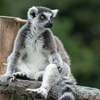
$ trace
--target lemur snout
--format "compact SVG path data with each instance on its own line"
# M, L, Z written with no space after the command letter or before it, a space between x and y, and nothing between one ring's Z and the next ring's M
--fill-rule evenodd
M52 28L53 24L53 23L54 22L50 21L45 25L43 26L47 28Z

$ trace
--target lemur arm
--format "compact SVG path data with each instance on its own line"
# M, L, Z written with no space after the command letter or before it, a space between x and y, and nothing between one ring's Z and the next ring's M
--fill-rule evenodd
M11 77L12 73L16 72L15 71L16 66L19 64L20 64L23 54L24 56L24 51L23 53L24 49L23 51L24 46L22 46L22 42L21 41L23 40L20 40L24 38L24 36L20 34L22 34L22 31L19 31L14 43L14 47L12 52L8 58L7 61L8 64L6 73L3 75L1 81L5 83L7 82L7 79Z
M25 51L25 41L27 34L26 35L27 31L29 31L28 27L27 29L26 26L27 28L27 22L19 31L14 42L14 45L12 54L9 56L7 62L8 60L7 73L8 73L12 74L15 70L15 68L19 63L20 65L23 55L24 57Z
M62 70L63 62L61 56L56 52L58 51L54 51L51 55L50 53L48 60L49 59L50 64L56 64L57 67L59 72L63 71Z
M62 65L63 67L63 62L61 57L59 53L57 51L57 47L56 42L52 33L51 30L47 29L49 30L47 30L43 33L42 34L44 40L43 51L47 56L47 58L50 64L56 64L56 65L60 72L61 70Z
M21 52L18 51L14 52L9 56L7 61L8 65L7 68L7 72L5 73L13 74L11 73L15 72L15 68L17 64L20 57L20 53Z
M11 77L12 73L16 72L15 71L15 69L18 64L19 62L20 64L20 58L21 60L20 53L19 51L15 51L17 52L13 52L8 58L8 64L6 73L2 76L1 81L6 85L7 84L7 80Z

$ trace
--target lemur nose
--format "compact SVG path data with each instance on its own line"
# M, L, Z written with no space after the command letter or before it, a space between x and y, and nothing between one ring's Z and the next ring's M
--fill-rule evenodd
M54 22L50 21L43 26L46 28L52 28L53 24L53 23Z
M49 21L49 24L52 25L54 23L51 21Z
M50 25L52 28L53 22L51 21L49 21L48 25L49 23L49 27Z

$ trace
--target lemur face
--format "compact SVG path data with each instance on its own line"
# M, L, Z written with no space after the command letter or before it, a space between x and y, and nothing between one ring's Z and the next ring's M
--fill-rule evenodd
M48 8L44 7L34 7L33 5L33 7L29 9L28 14L28 19L31 20L32 23L38 27L47 28L51 28L53 25L53 19L56 15L58 11L56 8L56 10L52 10Z
M47 28L51 28L53 25L53 17L52 13L46 12L44 12L38 15L40 16L38 16L39 24L40 24L44 27Z

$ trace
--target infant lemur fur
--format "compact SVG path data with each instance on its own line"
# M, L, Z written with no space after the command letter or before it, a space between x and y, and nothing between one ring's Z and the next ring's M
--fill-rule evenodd
M57 9L53 10L50 9L45 7L37 7L33 6L33 7L29 9L28 14L28 18L27 22L19 31L16 37L14 44L13 50L9 57L8 56L8 61L7 72L2 77L2 83L3 81L5 85L7 81L7 79L11 77L11 81L13 81L15 80L17 76L27 76L25 77L35 80L39 80L41 76L42 78L42 84L40 88L36 89L28 89L25 91L30 92L35 92L42 95L45 99L46 97L47 99L48 93L53 85L57 84L61 85L62 89L61 94L63 94L59 96L58 100L75 100L75 88L76 82L74 78L71 73L70 66L69 68L70 64L69 56L64 49L64 48L61 42L57 37L53 35L52 31L50 29L53 25L53 19L56 15L58 12L58 10Z

